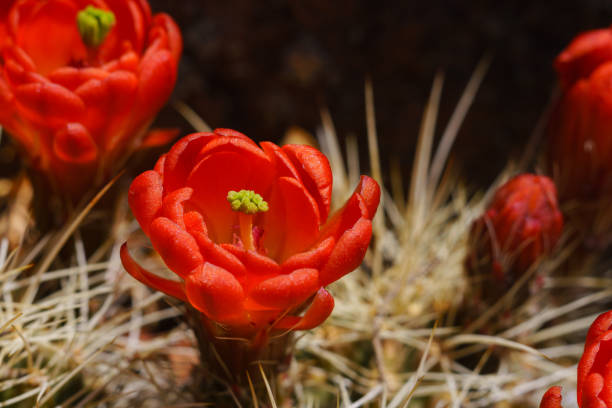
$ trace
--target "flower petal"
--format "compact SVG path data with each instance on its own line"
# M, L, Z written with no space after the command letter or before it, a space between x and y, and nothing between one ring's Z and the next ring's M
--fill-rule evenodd
M53 149L55 156L65 163L82 164L92 163L98 157L98 149L86 128L79 123L68 123L65 127L56 132L53 142Z
M335 245L335 241L333 237L328 237L328 238L319 243L316 247L308 251L296 254L290 257L281 264L282 273L287 273L295 269L310 268L320 269L328 259Z
M141 149L155 148L166 145L176 138L179 134L180 129L176 128L158 129L153 129L148 132L143 139L139 147Z
M193 191L191 188L186 187L174 191L167 195L163 198L161 215L169 219L185 230L185 223L183 218L184 210L183 203L191 198Z
M299 330L309 330L320 325L322 323L327 319L333 310L334 306L334 300L331 294L323 288L320 288L314 298L311 304L302 317L292 316L283 317L274 327L278 329Z
M242 306L244 299L244 292L238 280L229 272L222 268L209 263L206 263L194 273L187 277L185 281L185 289L189 301L192 305L210 318L218 322L222 323L226 320L240 314L243 310Z
M561 387L555 386L547 390L543 397L539 408L562 408L561 401L562 401L561 392Z
M289 177L297 179L301 182L301 178L298 172L292 162L282 150L280 147L270 142L262 142L260 144L262 148L270 158L275 164L276 168L276 177Z
M136 279L142 283L154 289L186 302L187 300L183 287L181 283L160 277L148 271L140 266L130 255L126 243L121 246L120 255L124 268Z
M177 25L171 17L164 13L160 13L155 15L153 19L153 26L158 26L163 28L166 33L168 41L168 46L174 60L177 61L179 60L182 49L182 40L180 30Z
M163 217L159 217L152 222L149 231L149 236L154 248L160 255L168 267L170 269L184 279L203 263L203 259L196 242L194 238L183 229L167 218Z
M598 66L607 61L612 60L612 29L602 29L587 31L575 37L575 38L556 59L554 65L559 75L562 86L566 90L574 84L579 79L588 77Z
M591 325L587 334L585 342L585 347L587 347L591 344L599 340L599 338L603 335L608 331L612 329L612 311L608 311L598 316L595 320Z
M165 157L163 165L164 185L165 190L170 191L183 187L190 173L196 164L200 153L204 146L212 140L219 137L213 133L207 132L205 133L195 133L184 137L175 143Z
M99 68L89 67L83 68L79 68L68 66L62 66L51 73L48 77L50 81L62 86L72 91L76 90L80 86L84 83L92 79L103 80L110 74L107 71Z
M330 210L332 187L332 174L328 159L319 151L311 146L303 145L284 145L282 150L289 158L293 163L295 167L300 174L302 181L309 192L318 203L321 222L326 220Z
M250 171L245 174L247 186L242 188L253 190L265 198L265 194L269 191L274 175L274 168L272 162L262 149L257 146L254 142L238 132L227 129L216 129L214 134L226 136L214 139L203 148L201 152L202 157L212 156L224 153L235 153L239 155L242 162L250 167Z
M372 232L372 224L370 220L362 218L356 222L354 226L345 232L338 241L327 262L321 271L320 275L321 279L321 285L325 286L335 281L359 266L368 248Z
M277 182L275 188L272 192L268 201L270 210L261 216L261 224L264 230L263 245L268 250L269 256L282 262L292 255L303 251L310 247L316 240L319 233L319 226L320 218L317 204L300 182L295 179L287 177L280 177Z
M143 173L134 179L128 191L128 203L134 215L145 234L149 235L149 231L150 225L160 212L162 205L162 199L163 189L161 176L155 171L150 170Z
M231 273L241 281L247 276L247 269L240 259L222 246L216 244L203 232L192 233L206 262L222 267Z
M324 239L330 236L334 236L337 240L344 232L355 224L359 218L373 219L380 199L380 189L377 183L371 178L367 176L362 176L359 184L345 205L332 216L323 227L320 239Z
M169 97L174 87L177 73L176 62L172 57L170 51L164 50L145 54L141 61L140 68L138 98L138 106L142 116L147 118L159 111Z
M70 121L76 121L85 110L85 105L81 99L74 93L59 85L48 83L32 83L18 86L15 90L15 96L18 103L24 110L26 115L38 123L42 123L48 126L49 120Z
M51 72L61 66L67 65L72 61L78 61L84 59L87 53L75 23L78 10L75 3L63 0L48 0L34 5L30 2L24 1L14 6L18 13L17 29L14 37L16 42L32 59L36 65L38 71L44 75Z
M221 244L221 247L225 250L233 254L245 267L248 272L248 282L246 283L248 286L247 290L254 284L260 281L276 275L280 274L280 266L272 259L255 251L247 251L230 244Z
M276 308L284 310L299 305L310 297L320 287L319 282L319 274L317 270L309 268L310 269L299 269L292 272L290 274L277 276L266 280L260 283L248 292L249 295L253 300L262 305Z
M84 123L97 138L98 145L105 151L112 151L116 145L127 142L126 137L134 137L133 133L125 136L125 124L131 114L135 102L136 91L138 84L138 79L133 73L126 71L115 71L102 80L92 79L81 85L75 92L85 102L87 109L84 119Z
M232 233L234 225L238 225L237 213L232 210L227 200L227 193L231 190L238 191L242 189L248 189L249 172L254 171L246 160L237 153L225 152L208 156L199 163L188 177L186 185L194 189L192 201L204 218L211 238L217 243L227 243L232 241Z

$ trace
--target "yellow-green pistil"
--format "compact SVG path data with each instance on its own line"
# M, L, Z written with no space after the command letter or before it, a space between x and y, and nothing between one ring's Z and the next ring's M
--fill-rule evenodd
M77 14L77 24L79 32L84 43L89 47L97 47L101 45L116 21L113 13L110 11L99 9L90 5Z
M240 191L229 191L227 195L227 199L231 206L232 210L239 212L240 233L242 242L246 250L254 250L252 228L253 230L253 215L260 212L266 212L269 208L267 202L258 194L251 190L242 190Z

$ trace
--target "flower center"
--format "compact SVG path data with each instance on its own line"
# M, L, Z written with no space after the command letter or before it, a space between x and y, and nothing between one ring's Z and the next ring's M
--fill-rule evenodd
M114 14L109 11L100 9L89 5L77 14L77 23L78 29L84 44L90 47L97 47L103 43L109 32L116 22Z
M258 194L251 190L242 190L238 191L228 191L227 199L231 206L232 210L239 212L240 236L245 249L247 250L251 250L255 249L253 235L253 215L262 212L266 212L269 208L267 202Z

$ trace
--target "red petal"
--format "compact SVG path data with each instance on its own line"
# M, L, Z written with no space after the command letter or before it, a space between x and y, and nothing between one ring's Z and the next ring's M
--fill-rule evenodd
M169 51L165 50L155 52L147 53L143 56L140 65L140 81L138 103L141 114L144 119L149 119L158 112L166 102L173 90L177 75L176 62Z
M243 310L242 306L244 299L244 292L238 280L229 272L224 269L206 262L201 269L187 277L185 283L185 290L190 303L196 308L213 320L222 323L227 319L240 314Z
M163 28L167 34L169 50L170 50L173 59L178 62L180 55L182 51L182 40L180 30L176 24L171 17L163 13L161 13L154 16L153 21L153 26L159 26Z
M300 174L302 181L310 193L318 203L321 222L325 221L329 213L332 189L332 174L328 159L318 150L310 146L304 145L286 145L281 148L293 163L295 167Z
M125 135L125 124L131 114L134 106L138 79L133 73L126 71L115 71L102 81L94 79L87 81L74 92L82 98L88 108L85 117L85 123L92 133L97 136L97 143L106 151L112 151L118 144L127 143L126 136L133 138L133 134Z
M539 407L542 408L562 408L561 401L562 401L561 392L561 387L557 386L553 386L543 395L541 403Z
M179 189L172 192L163 198L161 215L169 219L185 230L185 223L183 218L184 210L183 203L191 198L193 191L191 188L185 187L186 188Z
M262 215L261 224L264 230L263 244L269 252L270 256L282 262L290 256L308 249L316 240L319 233L319 226L320 218L316 202L299 182L293 178L281 177L277 182L275 188L268 201L270 209Z
M63 0L48 0L35 5L27 1L19 3L16 7L19 11L17 29L15 36L15 41L32 59L37 67L37 71L43 74L47 74L61 66L67 65L72 61L78 61L84 59L87 53L82 41L75 22L78 11L74 2Z
M608 331L612 329L612 310L602 314L597 317L590 327L585 341L585 347L589 346L596 341L603 335Z
M128 196L128 203L134 215L145 234L149 235L149 228L154 219L157 217L162 206L162 198L163 190L161 176L155 171L146 171L137 177L132 183L129 189Z
M50 83L33 83L19 86L15 89L15 96L17 101L26 111L25 113L36 121L47 125L50 119L65 121L75 121L81 116L85 109L84 103L78 96L61 86Z
M320 240L332 236L338 239L345 231L353 226L359 218L372 219L376 212L380 198L380 189L378 185L374 180L367 176L362 176L359 184L345 205L332 216L325 225L322 230Z
M193 234L204 258L206 262L220 266L227 270L240 280L247 276L247 269L238 257L223 247L214 243L204 232L201 232Z
M612 406L612 360L608 360L605 365L603 376L604 382L604 386L602 390L599 395L599 397L604 403L606 407Z
M289 177L294 178L302 182L300 175L291 161L283 151L280 147L270 142L262 142L261 147L275 164L276 168L276 177Z
M283 273L287 273L293 270L303 268L311 268L320 269L329 257L334 247L335 241L333 237L329 237L321 242L314 248L306 252L303 252L292 256L280 265Z
M245 141L254 146L256 146L256 145L252 140L242 133L232 129L222 128L216 128L213 132L218 135L223 136L232 137L236 137L241 139Z
M107 36L99 51L101 59L106 60L117 57L125 41L128 41L130 45L138 54L142 54L146 38L146 31L151 19L149 6L143 8L144 2L129 0L104 0L108 7L114 14L116 19L116 23Z
M67 66L63 66L52 72L48 77L49 80L66 88L72 91L76 90L81 85L91 79L104 80L110 73L102 69L90 67L86 68L78 68Z
M131 256L127 248L127 243L125 243L121 246L120 255L124 268L136 279L142 283L152 288L183 301L188 301L182 286L179 282L162 278L142 268Z
M255 171L239 154L226 152L208 156L198 164L188 178L186 185L193 188L194 192L192 201L204 218L211 237L214 241L219 243L223 242L227 243L232 241L232 233L234 225L238 225L237 213L232 210L227 200L227 193L231 190L239 191L248 187L247 181L251 171Z
M314 298L313 301L302 317L288 316L279 321L275 328L280 329L303 330L309 330L320 325L322 323L327 319L333 310L334 306L334 300L330 293L323 288L320 288Z
M45 77L36 72L34 68L27 67L27 62L22 62L7 55L12 53L5 51L4 56L5 61L4 66L4 72L7 82L14 87L30 83L49 83L50 81ZM19 49L16 47L11 47L15 50Z
M380 201L380 197L381 193L380 188L378 184L375 180L370 177L366 176L361 176L360 182L355 191L361 196L368 210L368 218L373 219L375 215Z
M164 187L168 192L183 187L186 182L187 178L197 163L201 151L205 145L219 136L212 133L195 133L184 137L174 144L170 150L165 156L166 158L163 165Z
M240 188L253 190L264 197L270 188L272 180L274 176L274 168L270 159L254 142L238 132L227 129L216 129L214 134L223 135L231 135L229 136L216 138L209 143L203 148L201 153L202 157L212 156L224 153L237 153L240 157L240 161L247 165L249 169L246 174L242 175L246 178L246 186Z
M588 77L598 66L607 61L612 60L612 32L609 28L589 31L583 33L577 36L560 55L556 59L554 64L560 78L561 83L564 89L568 89L577 81L582 78Z
M149 232L149 236L153 246L160 255L168 267L174 272L183 278L194 272L194 269L204 262L194 238L183 229L169 219L162 217L158 217L151 224Z
M320 287L319 282L319 275L317 269L299 269L289 274L277 276L262 282L255 286L249 293L249 297L262 305L277 308L283 310L299 305L310 297Z
M169 129L153 129L147 133L143 139L142 143L140 144L140 148L153 148L162 146L168 144L178 136L180 131L178 128L171 128Z
M10 61L21 68L21 69L29 72L36 71L36 66L34 62L26 52L19 46L12 42L8 42L2 50L2 54L6 63Z
M356 268L360 265L368 248L372 232L372 225L370 220L363 218L356 222L354 226L343 234L338 241L329 259L321 271L321 285L325 286L335 281Z
M207 229L202 216L198 212L194 211L188 211L183 217L183 218L187 232L194 236L199 233L207 234Z
M98 149L86 128L79 123L70 123L56 133L53 142L53 151L57 158L66 163L79 164L83 165L95 161L98 155Z
M608 408L604 402L600 400L599 395L604 387L604 381L602 375L598 373L592 373L587 377L585 381L582 385L582 395L578 394L578 398L580 408Z
M221 247L225 250L233 254L245 266L248 273L248 284L249 286L264 279L280 274L280 267L273 259L254 251L246 251L230 244L221 244Z

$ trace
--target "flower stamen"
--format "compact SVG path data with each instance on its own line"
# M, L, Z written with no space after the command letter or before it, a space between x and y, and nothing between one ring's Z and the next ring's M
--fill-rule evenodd
M247 250L251 250L255 249L253 235L253 215L262 212L266 212L269 208L267 202L258 194L251 190L242 190L238 191L228 191L227 199L231 206L232 210L239 212L240 236L245 249Z
M94 7L90 5L77 14L77 23L78 29L84 44L90 47L97 47L102 44L116 21L115 16L112 12Z

